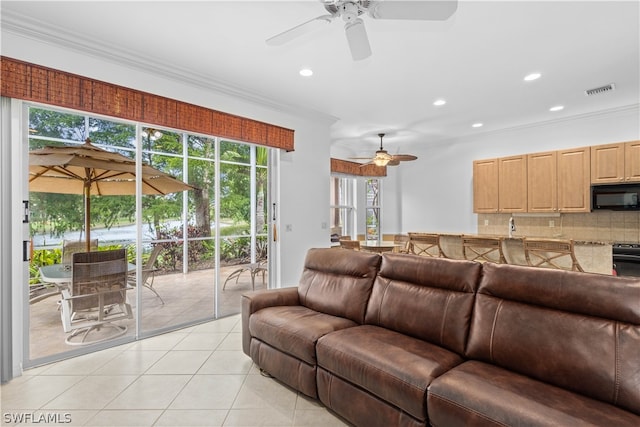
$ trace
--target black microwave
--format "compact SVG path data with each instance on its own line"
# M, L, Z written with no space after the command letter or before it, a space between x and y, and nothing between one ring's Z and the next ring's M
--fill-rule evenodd
M640 210L639 202L640 198L640 184L617 184L613 185L602 185L592 186L592 210Z

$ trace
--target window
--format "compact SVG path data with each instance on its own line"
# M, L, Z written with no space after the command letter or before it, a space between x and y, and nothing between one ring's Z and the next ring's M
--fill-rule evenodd
M356 179L354 178L331 176L330 202L331 220L330 226L332 235L356 237L356 225L355 216L356 212L355 201L355 193Z
M365 183L366 203L366 240L379 240L381 236L381 229L380 214L381 210L380 191L380 179L367 179Z

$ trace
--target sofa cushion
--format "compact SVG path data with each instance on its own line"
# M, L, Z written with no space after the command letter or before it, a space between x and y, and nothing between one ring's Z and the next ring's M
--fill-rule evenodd
M345 329L326 335L318 340L317 347L318 366L388 402L420 420L425 420L426 389L430 382L435 378L463 361L460 356L441 347L393 331L370 325L363 325L352 328Z
M626 409L640 415L640 316L640 280L626 279L603 275L507 265L485 264L483 277L477 295L467 352L469 358L481 360L504 368Z
M482 266L476 262L400 254L384 254L379 274L374 284L365 319L365 323L379 326L421 339L446 348L460 354L464 354L471 318L475 294L480 278Z
M477 361L468 361L458 366L434 380L429 387L427 400L428 412L431 425L435 427L478 426L614 426L640 426L640 417L616 407L509 371L492 365Z
M317 312L302 306L276 306L259 310L249 318L249 330L252 337L268 344L272 347L302 360L311 365L316 365L316 356L315 345L318 339L327 333L341 329L358 325L350 320Z
M313 248L308 251L298 289L300 304L313 310L335 316L344 317L360 324L363 323L367 303L370 296L372 286L380 265L381 258L379 254L336 248Z

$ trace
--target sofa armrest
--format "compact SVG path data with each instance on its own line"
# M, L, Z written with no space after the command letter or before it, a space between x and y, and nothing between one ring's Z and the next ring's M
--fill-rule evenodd
M296 287L248 292L242 296L241 306L242 308L242 340L243 350L245 354L250 355L250 347L251 337L249 329L249 319L252 314L264 308L276 306L286 306L299 305L298 288Z

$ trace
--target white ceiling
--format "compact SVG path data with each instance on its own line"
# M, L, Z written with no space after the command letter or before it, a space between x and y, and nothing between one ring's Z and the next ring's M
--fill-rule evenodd
M3 31L21 32L144 68L174 73L213 87L225 86L250 97L289 110L336 118L331 131L332 155L371 155L379 142L378 132L386 132L385 147L392 153L409 153L415 146L472 134L636 105L640 102L640 23L639 1L528 1L460 1L456 14L445 23L364 19L373 53L370 58L355 63L351 58L340 19L284 46L268 47L265 39L326 12L319 0L293 1L129 1L112 2L78 1L1 1ZM617 85L614 92L588 97L583 91L611 83ZM538 81L524 82L523 77L535 70L543 75ZM302 67L313 68L314 76L305 79L297 74ZM431 105L438 97L448 100L442 108ZM549 112L553 105L565 105L561 112ZM484 122L483 128L471 128L474 122Z

